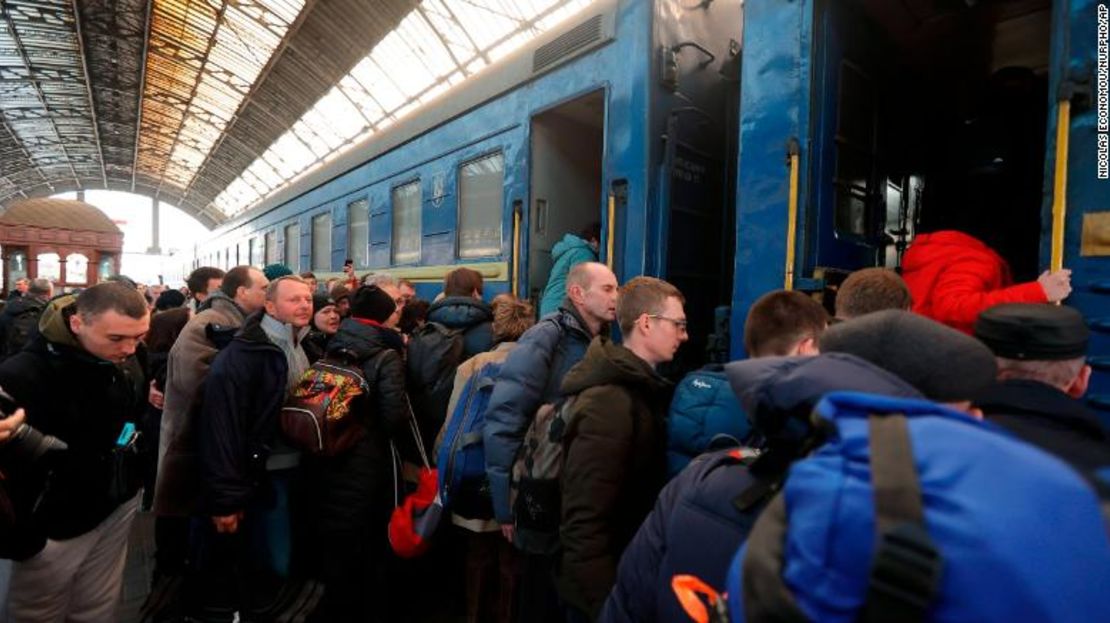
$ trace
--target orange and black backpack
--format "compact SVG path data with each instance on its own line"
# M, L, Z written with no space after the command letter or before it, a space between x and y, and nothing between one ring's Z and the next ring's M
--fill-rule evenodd
M355 410L357 398L370 394L370 389L358 361L341 353L329 355L313 364L302 376L293 389L280 414L281 429L287 440L295 447L311 454L323 456L337 456L349 450L365 433L365 427L358 420Z

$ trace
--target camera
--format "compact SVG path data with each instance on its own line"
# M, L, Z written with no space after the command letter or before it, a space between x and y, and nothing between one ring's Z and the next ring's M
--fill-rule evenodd
M68 449L68 445L61 440L51 435L46 435L24 422L14 432L7 442L2 446L7 462L31 464L41 459L47 454L53 451L63 451ZM15 411L15 400L0 387L0 420L5 419Z

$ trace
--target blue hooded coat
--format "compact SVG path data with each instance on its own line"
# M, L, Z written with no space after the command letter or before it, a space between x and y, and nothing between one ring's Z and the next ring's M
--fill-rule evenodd
M543 317L557 310L566 295L566 278L571 269L579 263L598 261L598 254L589 243L576 235L568 233L557 243L552 247L552 256L554 263L540 301L539 316Z

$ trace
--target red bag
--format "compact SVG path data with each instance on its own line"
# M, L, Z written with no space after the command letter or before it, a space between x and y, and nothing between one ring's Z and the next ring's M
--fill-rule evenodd
M397 555L403 558L417 557L427 551L443 513L443 506L439 495L437 470L430 466L419 431L414 420L410 418L410 423L423 464L419 471L417 489L400 501L399 489L400 475L395 473L395 505L388 527L388 536L391 547ZM392 447L395 468L400 462L395 446Z

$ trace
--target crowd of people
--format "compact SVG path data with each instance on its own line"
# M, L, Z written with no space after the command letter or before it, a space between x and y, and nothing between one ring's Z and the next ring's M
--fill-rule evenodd
M768 292L748 309L742 341L749 357L725 365L721 379L743 410L745 438L709 444L671 479L666 460L674 379L660 373L688 339L684 294L665 280L641 275L623 282L596 258L596 227L564 244L568 259L537 314L531 302L504 293L489 297L481 273L461 266L447 274L434 301L420 300L413 283L381 273L319 281L281 266L195 269L182 291L140 287L124 277L55 298L48 280L20 282L0 318L0 557L14 559L4 616L15 622L115 620L133 518L143 509L154 514L156 562L143 618L152 621L443 621L543 623L549 621L1096 621L1110 614L1110 456L1110 434L1082 401L1090 380L1088 325L1071 307L1051 305L1071 292L1066 272L999 293L1003 276L967 284L971 268L922 268L921 252L907 253L907 279L880 267L855 272L838 288L833 315L808 293Z

